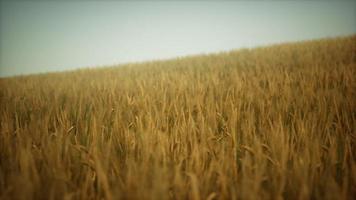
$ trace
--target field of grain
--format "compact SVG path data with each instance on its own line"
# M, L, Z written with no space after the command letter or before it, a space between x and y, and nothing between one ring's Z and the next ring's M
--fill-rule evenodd
M284 44L205 55L95 69L83 69L70 72L41 74L0 79L0 199L195 199L272 199L353 199L356 195L356 36Z

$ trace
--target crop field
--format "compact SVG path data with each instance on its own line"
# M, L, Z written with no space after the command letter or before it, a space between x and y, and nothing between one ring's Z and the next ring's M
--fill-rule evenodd
M205 199L209 200L232 199L354 199L356 195L356 36L280 44L213 54L192 56L167 60L154 61L72 71L12 77L0 79L0 199L89 199L176 199Z

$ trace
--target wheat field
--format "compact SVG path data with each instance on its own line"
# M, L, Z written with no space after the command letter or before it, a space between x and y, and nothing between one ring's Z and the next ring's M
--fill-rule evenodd
M213 54L186 57L167 60L127 64L120 66L4 78L0 80L0 199L141 199L211 199L354 199L356 195L356 36L308 41L280 44Z

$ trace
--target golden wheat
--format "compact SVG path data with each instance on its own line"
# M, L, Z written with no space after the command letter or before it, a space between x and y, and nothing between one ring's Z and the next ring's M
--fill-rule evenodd
M54 73L0 79L0 199L237 199L353 199L356 195L356 104L356 36L292 43L162 61L149 62L97 69L83 69L72 72Z

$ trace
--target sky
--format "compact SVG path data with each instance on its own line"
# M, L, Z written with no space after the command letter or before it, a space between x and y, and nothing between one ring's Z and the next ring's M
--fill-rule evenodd
M69 70L84 67L95 67L123 63L172 58L180 56L217 52L248 47L252 47L290 41L296 41L356 34L356 0L349 1L345 0L324 0L283 1L279 0L249 1L220 1L210 0L189 2L185 1L164 1L160 0L150 1L87 1L83 0L69 1L13 1L1 1L0 12L0 77L17 75Z

